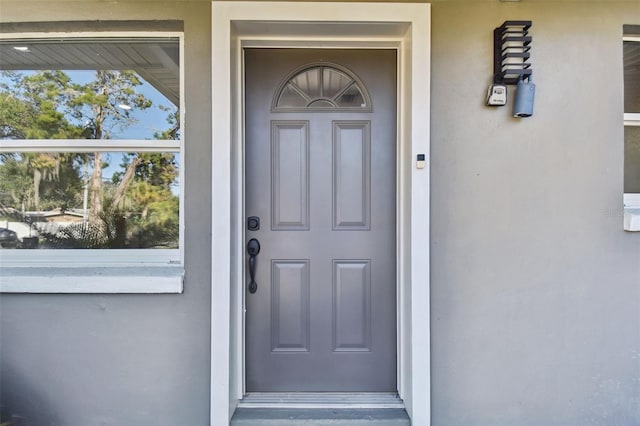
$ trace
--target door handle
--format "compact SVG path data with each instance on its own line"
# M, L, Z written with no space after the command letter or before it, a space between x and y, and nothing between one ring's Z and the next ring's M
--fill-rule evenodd
M248 288L250 293L255 293L257 290L257 284L255 280L255 272L257 256L260 251L260 244L258 240L253 238L247 243L247 251L249 255L249 268L250 282Z

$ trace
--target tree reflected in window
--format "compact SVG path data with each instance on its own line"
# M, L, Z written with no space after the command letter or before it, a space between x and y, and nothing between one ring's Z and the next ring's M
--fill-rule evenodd
M0 147L11 146L0 150L0 227L14 229L18 234L17 248L179 248L180 187L180 112L178 40L169 38L145 39L75 39L68 43L40 40L20 41L27 49L20 51L11 48L12 42L4 39L0 45L4 70L0 72ZM87 52L100 52L101 60L108 60L111 67L97 64Z

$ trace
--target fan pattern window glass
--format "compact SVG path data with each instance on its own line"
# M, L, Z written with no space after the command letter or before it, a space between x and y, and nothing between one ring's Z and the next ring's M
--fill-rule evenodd
M274 101L274 110L294 110L305 109L328 110L348 110L371 111L371 104L368 94L357 77L347 70L332 64L312 64L296 71L286 79L277 92Z

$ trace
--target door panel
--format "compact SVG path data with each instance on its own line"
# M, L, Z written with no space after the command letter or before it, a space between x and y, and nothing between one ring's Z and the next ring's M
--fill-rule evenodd
M248 392L289 391L396 391L396 264L395 240L396 172L396 52L387 50L246 49L245 54L246 129L245 133L246 215L261 217L262 229L246 232L247 239L257 238L262 246L256 262L257 292L246 292L246 386ZM285 77L306 64L338 64L334 73L329 66L299 76L284 85ZM273 99L279 87L284 87L284 96L295 109L287 111L274 108ZM368 91L368 96L349 83L347 72L353 72Z
M370 122L333 122L333 219L333 230L369 230L370 204Z
M271 157L271 182L272 230L309 230L309 153L308 136L309 126L307 121L299 122L286 121L282 122L272 122Z
M271 313L271 339L273 352L308 352L310 339L309 320L309 309L310 305L309 294L310 281L309 272L309 261L305 260L285 261L273 260L271 270L271 296L272 300Z
M333 335L334 341L333 350L337 352L356 351L371 352L371 281L370 268L371 262L367 260L356 260L352 261L342 260L333 260L333 267Z

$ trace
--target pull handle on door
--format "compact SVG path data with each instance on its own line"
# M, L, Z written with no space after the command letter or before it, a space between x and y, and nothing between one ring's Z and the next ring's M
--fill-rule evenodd
M257 284L255 280L255 272L257 255L259 254L260 250L260 244L258 240L253 238L247 243L247 251L249 255L249 268L250 282L248 288L250 293L254 294L257 290Z

